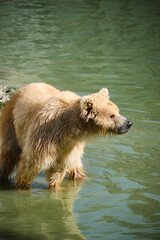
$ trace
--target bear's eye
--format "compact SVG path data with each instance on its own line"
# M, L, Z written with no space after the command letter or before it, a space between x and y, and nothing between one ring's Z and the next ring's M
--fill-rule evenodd
M115 115L113 114L111 115L110 116L111 119L115 118Z

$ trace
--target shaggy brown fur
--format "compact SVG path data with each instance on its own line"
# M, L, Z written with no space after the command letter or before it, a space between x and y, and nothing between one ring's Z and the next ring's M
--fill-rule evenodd
M83 153L85 139L92 134L109 133L121 134L127 132L133 123L127 120L119 114L119 110L117 106L109 100L108 89L103 89L97 93L82 97L72 92L68 91L62 92L47 84L43 83L34 83L23 87L16 91L10 100L4 108L0 120L1 143L0 164L0 183L6 183L15 166L19 167L16 177L16 187L20 189L28 189L34 177L42 171L45 171L48 179L50 189L57 189L60 185L67 171L71 179L80 179L85 176L81 160Z

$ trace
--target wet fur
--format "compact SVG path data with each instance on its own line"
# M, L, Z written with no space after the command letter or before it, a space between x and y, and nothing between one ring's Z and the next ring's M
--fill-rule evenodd
M109 120L109 115L112 112L119 113L118 107L109 100L108 91L104 89L98 93L83 97L81 97L71 91L62 92L49 85L42 83L33 83L21 88L17 90L3 110L0 120L1 148L0 157L0 183L7 183L9 176L17 165L18 170L16 177L16 188L23 189L28 189L35 176L42 171L46 171L49 187L51 189L58 189L66 173L67 172L72 179L82 179L85 175L81 160L85 143L85 139L92 134L116 132L117 126L124 124L124 117L117 115L117 123ZM104 103L108 107L106 111L103 107Z

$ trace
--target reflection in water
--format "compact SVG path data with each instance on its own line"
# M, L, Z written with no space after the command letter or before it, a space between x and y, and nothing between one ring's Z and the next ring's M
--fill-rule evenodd
M75 218L73 211L74 200L77 198L77 194L81 188L82 183L74 183L70 181L66 181L63 190L55 193L50 193L47 191L25 192L21 192L12 190L8 191L2 191L0 201L0 238L5 239L14 239L19 240L24 239L28 240L33 239L46 239L73 239L83 240L87 238L83 237L76 223Z

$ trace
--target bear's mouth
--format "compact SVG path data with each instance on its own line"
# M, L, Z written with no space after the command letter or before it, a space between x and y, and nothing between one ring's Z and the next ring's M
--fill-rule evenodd
M108 129L110 130L106 131L106 133L111 134L117 135L121 135L126 133L131 129L126 126L122 126L120 127L119 127L113 130L114 129Z
M125 128L121 127L122 128L118 128L116 132L117 132L118 135L121 135L127 133L129 130L129 128Z
M121 135L127 133L129 130L130 129L126 130L116 129L118 130L109 130L104 133L109 134L110 134L113 135L111 134L116 135Z

